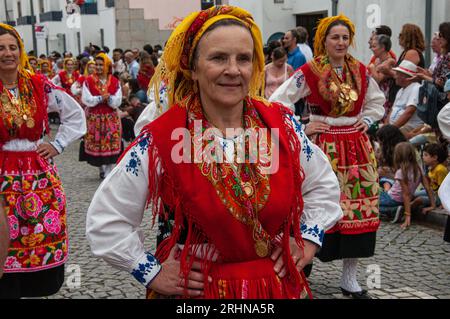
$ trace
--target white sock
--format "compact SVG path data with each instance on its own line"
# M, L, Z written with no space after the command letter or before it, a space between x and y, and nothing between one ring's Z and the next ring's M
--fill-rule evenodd
M356 259L343 259L343 268L341 282L341 287L346 290L350 292L358 292L362 291L362 289L359 285L357 279L357 271L358 259L354 258Z
M105 169L104 171L105 173L105 177L109 175L115 166L115 164L108 164L110 165L105 165Z
M104 173L105 171L105 165L103 165L99 167L99 169L100 173Z

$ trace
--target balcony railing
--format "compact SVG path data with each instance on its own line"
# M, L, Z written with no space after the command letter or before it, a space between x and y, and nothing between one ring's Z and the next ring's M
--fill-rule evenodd
M51 12L47 12L40 14L40 22L58 21L62 21L62 17L63 17L62 11L49 11Z
M30 25L34 23L32 22L36 23L36 17L34 16L23 16L17 19L17 25Z
M86 15L94 15L98 14L98 8L97 3L86 3L80 6L80 8L81 12L79 13Z

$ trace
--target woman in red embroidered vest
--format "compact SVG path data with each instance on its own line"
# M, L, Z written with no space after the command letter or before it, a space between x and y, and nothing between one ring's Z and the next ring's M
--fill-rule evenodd
M68 244L66 221L66 206L64 192L52 158L61 153L68 144L81 137L87 131L83 111L73 98L52 83L42 75L34 75L28 67L28 62L20 36L12 27L0 23L0 110L1 114L0 127L0 202L4 202L4 207L9 226L10 242L7 259L4 265L5 274L0 281L0 298L13 298L46 296L56 293L64 282L64 264L67 260ZM62 123L52 143L44 142L43 137L49 132L47 112L59 112Z
M83 86L87 78L88 77L96 72L96 65L95 61L91 60L86 64L84 75L80 76L76 82L72 85L71 89L71 93L84 109L85 106L81 103L82 92Z
M56 85L61 87L65 89L68 94L72 95L71 88L73 84L77 81L80 75L78 71L76 70L76 66L73 58L66 58L64 61L64 70L63 70L52 79L52 82Z
M82 97L82 101L86 108L86 113L88 130L80 149L80 161L86 161L91 165L99 167L100 173L100 177L103 178L109 174L117 161L122 151L122 131L120 118L117 110L122 102L122 91L118 79L111 74L112 68L111 69L112 62L106 54L101 53L96 56L95 60L97 69L95 74L88 77L83 85Z
M158 92L160 83L168 83L169 110L146 127L96 193L89 209L87 219L87 235L94 253L118 268L129 271L148 288L148 298L173 296L211 298L301 298L310 293L302 269L313 257L321 242L324 232L343 216L338 201L337 180L324 154L307 139L291 112L279 104L271 104L258 97L264 83L264 58L260 31L248 12L232 6L219 6L191 14L173 32L150 85ZM167 233L162 234L155 255L145 251L142 234L138 231L147 201L152 207L155 218L166 227ZM239 146L250 147L252 132L266 137L253 160L251 154L241 154ZM274 129L276 133L264 135L264 131Z
M364 65L348 54L348 48L354 42L355 30L353 23L343 15L322 19L318 26L315 42L315 59L304 66L298 71L275 92L271 100L280 102L292 108L299 99L306 98L311 110L311 121L306 128L306 132L315 136L315 142L326 153L339 180L341 193L341 206L344 212L344 218L331 230L326 235L319 257L323 261L330 261L343 258L343 272L341 284L342 292L355 298L368 298L367 292L362 290L357 281L357 258L374 256L376 233L379 226L378 195L379 186L374 151L366 133L369 126L383 117L385 97L374 80L369 75Z

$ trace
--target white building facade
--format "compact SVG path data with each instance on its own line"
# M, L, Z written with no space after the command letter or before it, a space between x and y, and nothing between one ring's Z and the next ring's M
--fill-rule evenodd
M0 20L11 22L13 24L24 39L25 49L28 51L34 50L33 41L32 25L35 24L37 32L36 35L37 55L44 54L48 54L55 50L60 52L67 51L77 54L83 51L84 47L91 43L99 45L104 45L113 47L115 44L115 30L114 1L103 0L99 1L91 0L86 0L84 5L78 10L73 11L67 8L67 0L1 0L4 7L8 9L9 15L9 19L4 19L0 15Z
M263 32L263 39L266 43L271 36L279 32L283 33L300 25L305 26L311 33L319 18L329 16L336 12L345 14L355 23L357 31L355 45L351 52L363 62L368 62L372 54L367 43L373 29L380 24L384 24L390 26L393 32L392 40L393 44L393 50L398 54L402 53L398 41L398 35L403 24L410 23L417 24L426 33L428 21L430 25L429 34L424 34L427 38L431 36L433 31L437 31L439 24L446 21L450 21L450 0L444 0L316 0L312 1L306 0L228 0L223 3L239 6L251 12ZM429 5L431 10L427 10L427 4Z
M48 54L55 50L59 52L70 51L76 55L84 51L85 47L91 43L102 47L106 46L111 50L118 47L123 49L136 48L141 48L146 44L165 44L175 26L190 13L215 4L220 4L222 0L84 0L82 5L74 7L70 3L80 3L80 0L0 0L0 22L14 25L23 38L27 52L33 50L34 46L33 40L32 25L36 24L36 44L37 50L36 55Z

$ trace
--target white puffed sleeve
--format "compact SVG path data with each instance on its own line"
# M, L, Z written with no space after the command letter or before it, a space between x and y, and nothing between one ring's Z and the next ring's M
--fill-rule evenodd
M384 106L386 99L384 94L379 87L378 83L370 76L368 76L369 82L368 88L363 106L361 115L364 121L370 126L374 123L381 120L384 116L385 112Z
M155 101L155 95L153 89L149 90L148 99L149 103L147 107L143 111L136 122L134 128L135 135L138 136L143 128L150 123L160 116L168 110L168 105L167 88L165 84L161 83L159 91L159 106Z
M120 107L122 103L122 89L120 84L119 83L118 88L115 94L110 96L108 100L108 104L111 108L116 109Z
M103 102L103 97L101 96L93 96L90 91L87 85L87 81L85 81L84 85L83 83L82 94L82 102L88 107L94 107Z
M445 106L444 106L438 115L438 121L439 127L444 137L450 141L450 103L449 103Z
M94 255L102 258L114 267L131 273L138 281L147 286L159 272L161 267L156 258L150 252L145 252L143 232L140 228L148 196L148 150L151 142L151 136L146 133L140 135L136 140L133 147L128 151L119 163L102 183L95 194L88 210L86 225L86 235Z
M61 79L59 75L59 74L57 75L51 79L51 82L55 85L61 87L62 87L62 84Z
M327 157L320 148L309 140L303 130L301 123L297 121L293 115L289 115L289 120L299 139L302 146L300 158L300 162L305 174L305 178L302 185L302 194L304 202L304 210L301 222L301 229L303 238L321 246L326 231L332 228L337 222L343 218L343 213L340 204L340 191L338 179L334 173Z
M72 84L71 89L71 93L75 96L81 96L82 92L82 88L81 84L77 81L76 81Z
M278 102L289 108L291 111L295 112L295 104L301 99L311 94L311 92L306 82L304 74L301 70L298 70L274 92L268 101L274 102Z
M74 141L85 135L87 130L85 114L83 110L76 100L64 91L60 89L48 86L47 92L48 102L48 112L58 112L60 117L61 124L59 127L54 140L51 144L57 149L59 153L62 153L67 146Z

